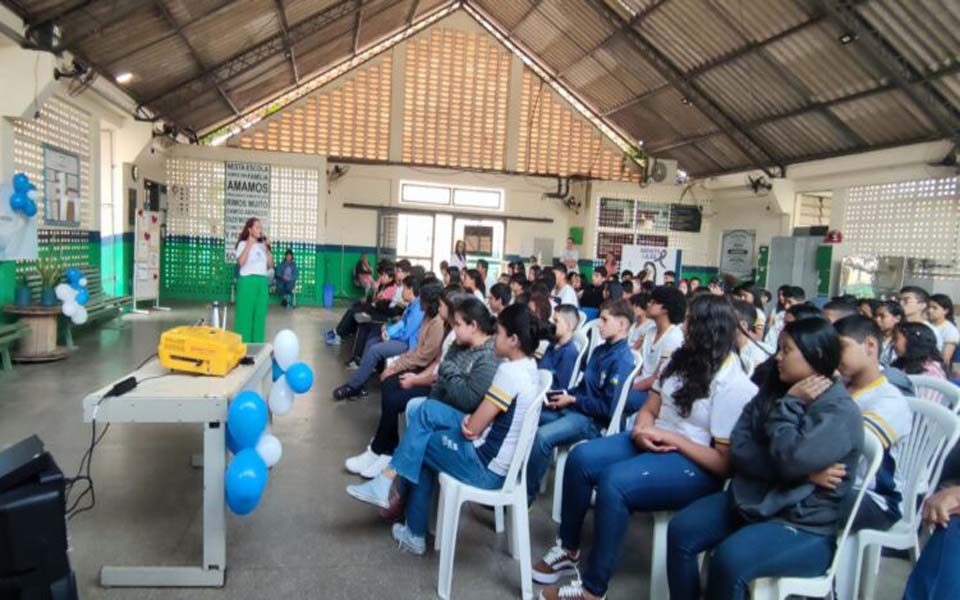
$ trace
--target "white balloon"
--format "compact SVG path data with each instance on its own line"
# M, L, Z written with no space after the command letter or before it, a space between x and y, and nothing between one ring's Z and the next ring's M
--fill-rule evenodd
M73 317L81 306L72 300L63 302L62 307L62 312L65 316L69 317Z
M75 296L75 292L70 285L65 283L61 283L54 288L55 294L58 300L61 300L62 302L66 302L70 300ZM74 292L72 295L71 292Z
M81 287L86 287L87 285L87 278L85 277L81 277L78 281L78 285Z
M292 330L284 329L277 333L274 339L274 356L280 368L284 371L288 370L290 366L296 362L299 354L299 343L296 335Z
M293 402L294 394L284 378L279 378L273 385L270 391L268 402L269 407L272 413L277 416L282 416L290 412Z
M256 445L256 451L263 460L267 467L271 467L278 463L282 455L282 445L278 438L271 434L264 432Z
M71 318L72 322L77 325L81 325L87 321L88 315L86 310L83 306L77 305L77 309Z

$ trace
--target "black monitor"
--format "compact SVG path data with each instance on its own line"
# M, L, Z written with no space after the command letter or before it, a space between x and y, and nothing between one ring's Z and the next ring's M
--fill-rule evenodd
M65 514L65 487L63 474L38 437L34 435L0 452L0 598L14 600L75 600L77 596L75 576L70 567L67 551L67 534Z

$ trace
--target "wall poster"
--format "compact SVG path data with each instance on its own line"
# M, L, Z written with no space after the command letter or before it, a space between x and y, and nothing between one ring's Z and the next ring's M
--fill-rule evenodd
M264 230L269 236L271 169L270 165L255 163L225 162L224 215L225 261L231 263L236 261L236 243L248 218L255 217L260 220Z
M43 148L44 169L43 184L45 224L66 227L80 227L81 211L80 162L78 155L44 143Z

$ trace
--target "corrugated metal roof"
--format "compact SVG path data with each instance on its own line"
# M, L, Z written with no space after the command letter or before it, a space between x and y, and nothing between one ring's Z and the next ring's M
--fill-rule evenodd
M960 3L948 0L935 1L931 0L906 2L902 0L872 0L857 7L858 11L907 58L919 72L929 72L955 63L960 55L960 39L956 36L960 28Z
M772 61L768 62L755 55L749 55L713 69L698 78L696 82L706 92L726 109L728 113L742 121L748 121L763 117L775 115L804 106L810 100L801 95L784 81L782 72L778 71Z
M742 38L738 33L706 12L702 4L703 0L672 0L650 15L639 25L638 30L644 36L679 67L685 70L689 70L731 51L742 45Z
M930 117L927 109L896 88L886 75L897 67L880 67L889 56L870 56L867 43L840 44L845 29L805 0L467 0L550 69L560 73L563 83L613 124L652 147L666 147L693 174L841 153L949 134L960 126L960 3L944 0L859 0L841 10L855 10L890 53L900 53L913 71L902 74L916 87L924 79L948 110L938 122ZM125 87L133 96L179 124L199 130L224 121L234 113L209 80L199 78L200 66L177 31L179 27L205 66L222 75L219 84L241 110L252 108L291 88L294 74L279 42L280 21L275 0L117 0L94 2L74 11L62 0L1 0L31 23L65 12L58 20L68 47L78 51L109 77L130 70L135 79ZM299 35L294 51L302 81L352 57L354 12L362 5L361 47L375 45L407 26L413 7L417 17L446 4L449 0L282 0L284 13L291 29L318 26L310 35ZM749 157L731 141L753 135L765 149L749 148ZM660 65L647 56L647 43L655 48ZM161 6L171 15L174 26L164 17ZM683 102L688 94L698 107Z
M870 145L886 145L894 142L934 134L934 129L929 121L909 99L898 90L874 94L862 98L833 106L829 109Z
M843 136L821 113L808 113L799 116L783 119L762 125L754 129L754 135L769 147L775 148L779 155L789 160L841 151L856 146L853 141L845 140Z

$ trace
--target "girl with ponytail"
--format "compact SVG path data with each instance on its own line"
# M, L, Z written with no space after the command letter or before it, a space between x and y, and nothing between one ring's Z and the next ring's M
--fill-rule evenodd
M552 338L552 327L535 316L525 304L515 304L503 309L497 320L494 347L496 355L501 359L493 381L480 404L470 415L436 400L427 400L416 412L391 460L390 467L365 485L347 487L348 494L360 500L381 507L387 517L405 516L405 523L393 525L392 535L402 549L418 554L424 554L428 518L438 473L444 472L467 484L484 489L498 489L502 487L517 446L524 417L538 399L539 377L533 355L540 341Z

